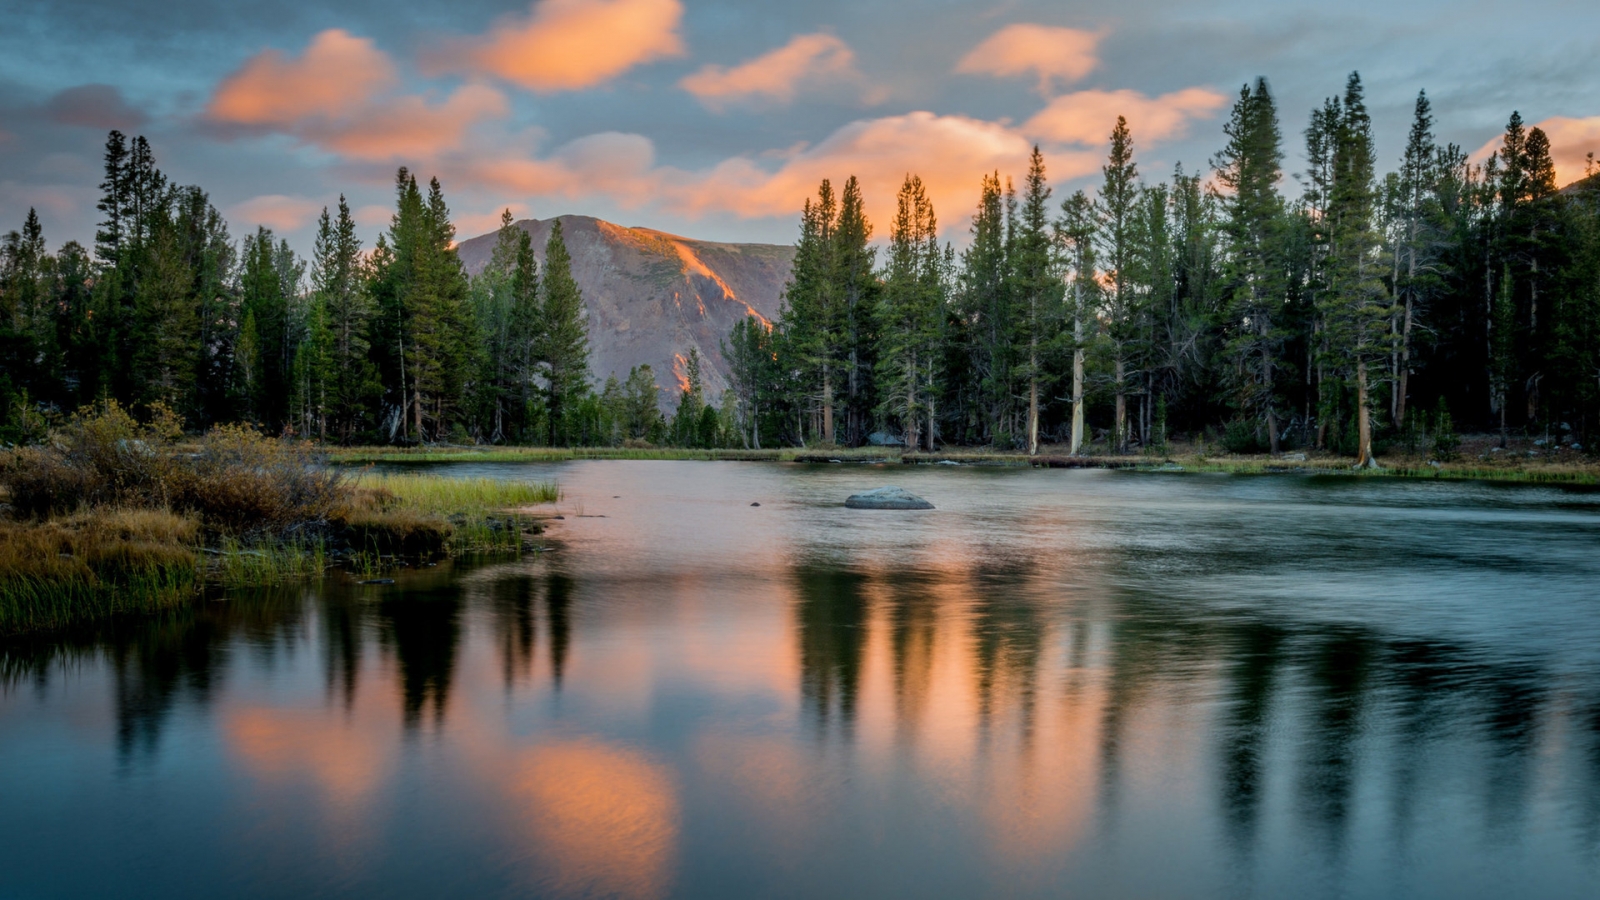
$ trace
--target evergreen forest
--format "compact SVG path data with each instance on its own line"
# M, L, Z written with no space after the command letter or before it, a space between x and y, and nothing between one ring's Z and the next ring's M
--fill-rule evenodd
M93 247L68 242L51 254L34 212L0 246L0 443L29 442L67 412L105 401L177 414L192 430L230 421L340 444L493 443L569 446L972 446L1033 453L1053 444L1066 454L1158 452L1180 437L1215 440L1234 453L1335 452L1366 466L1391 445L1455 432L1537 435L1583 449L1600 426L1600 171L1559 189L1548 137L1512 113L1498 151L1479 163L1436 137L1428 96L1420 93L1400 158L1380 161L1359 75L1352 74L1340 93L1313 110L1294 141L1264 78L1242 87L1224 123L1220 149L1205 167L1153 178L1139 169L1137 137L1120 117L1110 131L1102 174L1093 190L1056 196L1037 147L1025 173L973 173L977 200L962 250L944 242L929 193L914 173L900 187L885 243L876 242L858 180L823 181L801 209L799 240L779 319L740 321L721 348L732 386L721 398L707 397L697 354L669 414L648 366L599 384L590 371L585 307L557 221L539 266L529 239L506 212L488 268L469 279L455 251L455 231L440 184L399 169L391 225L372 247L363 247L345 199L322 213L309 260L264 227L236 239L202 188L168 183L146 139L110 132Z

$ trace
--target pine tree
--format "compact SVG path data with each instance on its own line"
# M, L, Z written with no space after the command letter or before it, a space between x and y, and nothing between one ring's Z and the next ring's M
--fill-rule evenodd
M1228 350L1236 361L1238 409L1266 422L1270 449L1274 456L1281 452L1277 386L1277 375L1285 336L1280 321L1287 294L1283 248L1286 227L1284 204L1277 187L1281 179L1281 140L1275 105L1264 78L1242 88L1224 132L1230 140L1213 162L1227 217L1228 278L1231 283Z
M339 196L337 219L332 219L325 207L320 218L313 252L312 287L321 316L326 345L316 351L315 362L323 368L319 376L324 396L322 406L327 431L346 443L370 421L367 409L379 390L376 370L370 358L369 334L375 312L353 218L345 197Z
M1072 349L1071 416L1069 455L1080 455L1084 444L1085 424L1086 356L1091 343L1090 324L1099 302L1100 284L1097 274L1096 236L1098 229L1098 218L1092 201L1080 190L1063 202L1061 216L1056 225L1057 242L1062 249L1070 283L1068 291L1068 314L1072 323Z
M1124 117L1119 116L1111 136L1108 162L1102 169L1104 180L1097 207L1101 227L1098 236L1108 281L1104 303L1107 342L1112 356L1115 414L1112 444L1116 453L1127 453L1129 440L1127 401L1131 376L1137 375L1129 367L1137 361L1136 328L1140 303L1133 275L1136 250L1135 232L1139 186L1137 168L1132 157L1132 139Z
M1027 400L1026 447L1030 456L1038 453L1042 392L1048 388L1049 376L1043 363L1056 337L1062 289L1053 252L1048 207L1051 190L1047 184L1043 157L1037 146L1033 149L1024 186L1024 194L1010 241L1010 273L1018 325L1019 361L1016 372L1025 387Z
M748 316L735 323L727 340L722 343L721 351L730 373L729 393L734 399L734 422L746 449L761 449L761 418L763 406L773 386L775 353L770 325L755 316ZM630 372L630 385L634 376Z
M1324 296L1322 315L1327 333L1328 352L1335 365L1354 381L1356 391L1357 467L1377 466L1372 451L1371 395L1373 366L1389 355L1387 327L1392 306L1381 278L1381 236L1376 229L1377 197L1371 123L1364 104L1363 90L1358 74L1352 73L1347 83L1335 145L1333 179L1328 211L1330 287Z
M960 291L962 314L969 325L971 368L978 383L972 386L983 438L995 443L1011 417L1015 335L1015 317L1011 300L1000 177L998 172L982 177L979 203L971 225L972 242L962 255Z
M1391 412L1395 428L1402 427L1406 417L1413 353L1413 337L1419 317L1423 314L1429 297L1438 286L1440 279L1434 250L1438 246L1442 216L1435 192L1440 176L1441 152L1434 139L1431 104L1425 92L1419 92L1397 180L1398 196L1394 228L1395 291L1400 311L1392 367L1393 394Z
M876 249L870 246L872 228L865 215L859 180L852 175L847 180L840 197L838 222L832 233L836 244L832 256L844 333L846 376L846 444L853 446L864 442L874 407L875 390L872 379L875 369L877 305L874 271Z
M561 221L553 221L545 252L544 274L539 283L543 327L537 357L544 386L550 444L559 445L569 440L563 421L564 414L589 390L589 352L586 313L582 295L571 271L571 258L565 245Z
M834 444L834 413L836 380L847 356L844 346L845 316L836 273L838 206L829 180L822 180L815 203L808 197L802 209L801 233L788 282L785 287L782 320L790 361L798 368L798 376L808 389L814 421L811 432L826 444Z
M941 337L947 286L944 257L938 244L936 214L919 177L908 176L897 197L897 215L892 225L888 265L883 275L883 293L879 311L881 343L878 355L878 382L881 389L880 416L900 423L906 446L914 450L924 441L931 452L937 437L937 407Z

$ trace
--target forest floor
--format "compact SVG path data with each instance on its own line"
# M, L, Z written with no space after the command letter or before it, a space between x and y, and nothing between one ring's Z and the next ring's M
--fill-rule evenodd
M1126 454L1111 454L1103 441L1088 446L1085 453L1073 458L1065 445L1042 445L1037 455L975 447L910 452L894 447L837 448L819 447L768 449L594 448L434 445L415 447L337 447L326 450L330 459L338 463L549 462L580 459L765 461L811 463L986 465L1272 474L1288 473L1600 485L1600 457L1576 447L1532 437L1510 437L1502 449L1500 435L1463 435L1458 451L1449 460L1439 460L1427 453L1392 446L1378 457L1378 467L1356 470L1354 458L1315 451L1291 450L1274 457L1269 454L1228 454L1213 442L1176 441L1161 450L1134 450Z

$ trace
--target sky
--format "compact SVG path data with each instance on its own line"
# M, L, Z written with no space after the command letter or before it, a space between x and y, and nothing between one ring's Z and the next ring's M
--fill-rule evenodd
M1116 115L1127 116L1141 173L1148 181L1203 167L1222 144L1227 109L1243 83L1264 75L1279 102L1289 174L1304 169L1301 135L1312 107L1339 93L1352 69L1363 75L1382 161L1398 159L1418 90L1428 90L1439 136L1480 156L1489 151L1513 109L1550 134L1562 183L1583 175L1585 153L1600 152L1600 4L1590 0L1346 0L1336 3L1283 0L956 1L952 0L813 0L804 4L725 0L349 0L342 2L155 0L0 0L0 231L14 228L36 206L50 244L92 240L106 130L146 135L169 178L206 189L238 238L263 224L307 252L317 214L345 194L369 246L389 220L396 167L440 178L462 238L493 230L505 207L519 218L583 214L710 240L792 243L800 206L822 178L860 177L877 237L886 237L896 189L909 172L926 182L945 236L961 242L985 172L1021 178L1031 146L1041 146L1057 198L1096 183Z

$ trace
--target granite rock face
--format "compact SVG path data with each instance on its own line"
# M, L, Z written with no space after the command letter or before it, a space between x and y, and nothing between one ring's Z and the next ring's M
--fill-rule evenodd
M586 216L560 216L564 237L573 261L573 274L583 295L591 353L591 373L598 385L614 374L621 382L635 365L651 365L665 412L676 407L680 386L686 383L684 365L690 349L698 349L707 396L714 406L728 382L728 370L719 348L734 324L752 313L767 322L777 317L794 253L794 246L719 243L695 240L645 228L627 228ZM460 242L457 252L469 276L483 271L490 258L498 236L494 232ZM522 220L514 226L529 233L542 272L545 247L553 220Z
M846 507L856 509L909 510L926 510L936 508L926 500L897 487L888 486L849 496L845 502Z

